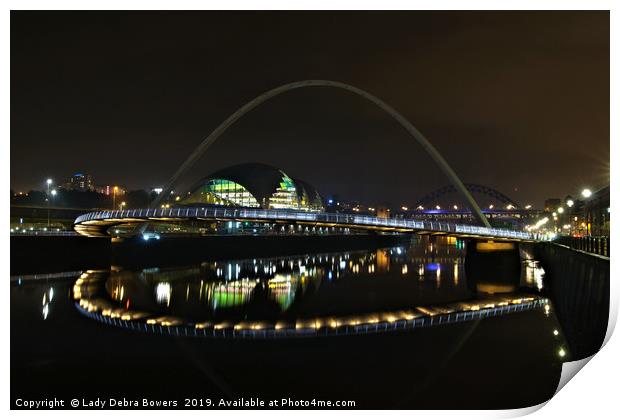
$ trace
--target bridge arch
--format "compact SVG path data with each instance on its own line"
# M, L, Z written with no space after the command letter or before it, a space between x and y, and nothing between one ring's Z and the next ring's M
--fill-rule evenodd
M392 107L377 97L359 88L340 82L325 80L304 80L290 83L277 87L258 96L240 108L226 119L201 142L194 151L177 170L166 184L156 199L151 204L151 208L159 205L163 197L167 197L177 181L229 127L244 115L264 102L280 94L296 89L308 87L328 87L342 89L360 96L373 103L392 117L405 129L430 156L448 178L457 190L461 193L468 203L478 222L487 227L491 226L477 203L455 172L432 144L411 123Z
M464 183L464 185L470 193L474 194L475 193L484 195L492 198L505 205L511 205L518 209L520 207L517 202L501 192L493 188L479 184L469 183ZM415 202L415 207L430 205L434 205L437 200L444 196L459 191L452 185L447 185L428 193Z

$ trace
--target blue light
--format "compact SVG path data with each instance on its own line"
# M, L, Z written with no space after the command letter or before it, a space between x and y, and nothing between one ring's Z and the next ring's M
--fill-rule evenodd
M333 204L333 199L329 199L328 202L328 204Z
M427 264L426 265L426 270L433 271L437 271L439 268L440 270L440 264L436 263L429 263Z
M157 234L144 233L142 236L145 241L149 241L148 240L153 238L159 240L161 235Z

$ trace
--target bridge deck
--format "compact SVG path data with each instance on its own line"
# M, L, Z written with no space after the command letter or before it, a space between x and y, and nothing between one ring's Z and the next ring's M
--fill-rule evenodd
M409 219L396 219L376 217L372 216L286 210L209 207L194 208L181 207L177 208L151 209L134 209L92 212L79 216L74 223L75 231L86 236L109 236L107 229L117 224L162 221L170 222L194 220L239 221L264 222L286 224L292 223L331 227L346 227L356 229L373 231L436 234L443 234L461 237L476 237L514 241L535 241L541 239L528 232L468 225Z

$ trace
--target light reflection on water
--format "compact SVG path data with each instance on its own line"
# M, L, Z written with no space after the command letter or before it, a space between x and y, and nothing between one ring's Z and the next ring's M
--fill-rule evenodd
M468 402L494 393L496 389L512 388L510 402L501 401L502 406L533 404L551 396L558 380L561 361L571 360L572 350L568 346L551 302L545 299L544 273L535 261L525 259L521 276L494 281L492 277L475 278L468 269L460 244L438 239L434 244L420 240L408 246L366 251L317 254L292 257L200 262L190 266L131 269L117 266L105 271L88 271L63 278L40 279L14 278L11 283L12 384L18 390L34 389L42 393L59 389L58 381L65 381L71 393L82 385L142 394L203 392L206 386L205 365L218 375L217 383L226 382L238 392L311 395L318 389L327 396L354 398L378 407L392 407L410 396L415 383L420 391L411 407L445 407L445 402L466 394ZM164 368L151 376L153 362ZM310 334L328 337L306 339ZM287 337L278 341L260 338ZM228 340L236 337L258 340Z
M449 238L442 244L420 241L410 245L376 250L305 255L289 257L202 262L198 266L126 270L118 266L109 271L89 272L82 275L73 288L74 298L83 313L107 323L115 319L140 323L124 326L135 329L145 325L171 327L189 327L189 333L207 330L214 335L219 331L232 331L233 335L249 331L269 331L283 335L292 333L331 333L359 331L359 325L372 326L371 330L415 327L419 325L458 322L476 317L498 316L506 313L549 306L547 300L533 293L542 289L542 272L535 261L526 260L524 274L496 282L478 283L465 275L464 247L460 241Z

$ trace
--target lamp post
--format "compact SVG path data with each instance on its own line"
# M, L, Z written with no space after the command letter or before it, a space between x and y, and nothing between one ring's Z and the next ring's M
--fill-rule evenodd
M573 219L572 215L573 213L572 209L574 205L574 201L572 198L568 198L570 199L566 200L566 204L568 208L569 231L569 236L571 236L572 238L573 232Z
M115 199L116 193L118 189L118 186L114 186L113 189L113 209L117 208L115 206Z
M586 235L590 237L591 231L591 227L590 216L588 212L588 208L586 204L584 204L584 208L583 215L587 223L586 226ZM592 195L592 191L588 188L586 188L582 190L581 194L583 198L587 199L591 197Z
M126 204L126 202L124 201L122 202L121 202L119 206L121 211L123 210L123 208Z
M56 196L57 192L57 190L56 189L52 189L51 192L51 196L48 202L48 230L50 225L49 210L49 205L52 199Z
M49 230L50 222L50 187L53 181L50 177L46 180L47 188L47 196L46 194L47 201L47 205L48 209L47 214L47 226Z

